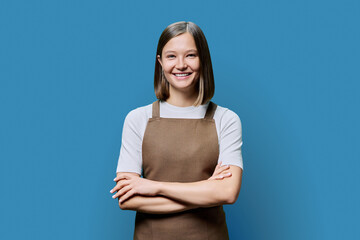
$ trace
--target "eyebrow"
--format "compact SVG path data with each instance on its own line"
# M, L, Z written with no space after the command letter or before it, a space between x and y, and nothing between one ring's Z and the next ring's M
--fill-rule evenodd
M163 54L171 53L175 53L175 51L173 51L169 50L171 51L167 51ZM197 50L195 49L192 49L185 51L188 52L194 51L197 52Z

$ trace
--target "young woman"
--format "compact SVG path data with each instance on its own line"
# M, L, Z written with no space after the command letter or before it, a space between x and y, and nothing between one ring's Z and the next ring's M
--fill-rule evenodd
M155 77L154 81L155 93L158 100L148 105L134 109L126 116L123 129L122 142L115 181L117 185L109 192L114 193L113 198L118 198L120 208L124 210L136 210L134 239L145 240L153 239L160 240L200 240L205 239L224 240L229 238L222 204L234 204L240 191L243 165L241 151L242 141L240 120L237 114L227 108L221 107L210 101L214 94L214 80L210 55L206 39L200 28L192 22L178 22L170 25L164 30L159 39L155 64Z

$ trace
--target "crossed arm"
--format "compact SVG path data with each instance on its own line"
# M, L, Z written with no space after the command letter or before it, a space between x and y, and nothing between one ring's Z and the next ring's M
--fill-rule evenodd
M119 172L114 180L118 184L109 192L113 193L117 191L112 198L119 198L119 205L122 210L134 210L142 212L159 214L164 213L171 213L184 211L190 209L201 207L208 207L226 204L233 204L236 200L240 191L242 175L242 168L235 166L221 166L218 164L214 172L213 176L206 180L195 182L186 183L166 182L159 182L141 178L138 174Z

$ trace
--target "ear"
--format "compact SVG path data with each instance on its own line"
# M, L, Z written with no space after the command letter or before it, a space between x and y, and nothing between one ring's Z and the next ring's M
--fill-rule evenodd
M157 55L157 59L159 62L162 68L162 63L160 55Z

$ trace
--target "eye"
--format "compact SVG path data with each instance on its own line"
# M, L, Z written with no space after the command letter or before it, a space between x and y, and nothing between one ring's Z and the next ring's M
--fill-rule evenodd
M174 58L176 56L174 55L167 55L167 58Z
M188 54L189 57L196 57L196 54Z

